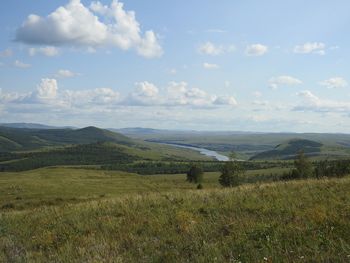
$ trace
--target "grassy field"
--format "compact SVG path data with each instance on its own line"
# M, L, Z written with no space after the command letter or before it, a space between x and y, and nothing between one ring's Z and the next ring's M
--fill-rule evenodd
M169 175L143 176L118 172L65 168L47 168L19 173L0 173L0 262L216 262L350 262L350 198L349 194L350 178L247 184L231 189L223 189L217 184L218 173L207 173L204 177L205 190L194 190L195 185L185 182L185 175ZM266 180L266 175L282 171L277 169L271 169L267 171L250 171L244 177Z
M194 189L196 185L185 182L186 174L170 175L158 175L144 176L116 171L107 171L87 169L53 167L21 172L16 172L0 173L0 211L10 209L24 209L46 205L54 205L67 203L74 203L107 198L130 193L137 194L153 192L159 192L188 189ZM271 169L248 171L244 177L246 182L265 181L270 179L271 173L276 174L280 173L286 169L275 168ZM219 188L220 186L218 182L219 172L213 172L211 173L205 173L203 184L205 188Z

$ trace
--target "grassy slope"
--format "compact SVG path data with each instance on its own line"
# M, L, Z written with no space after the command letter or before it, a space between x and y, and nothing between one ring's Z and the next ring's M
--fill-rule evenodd
M21 211L10 211L0 214L0 261L9 262L33 261L38 262L56 261L63 262L183 262L188 260L192 262L226 262L230 261L255 262L263 262L265 257L269 262L348 262L350 251L350 200L348 190L350 186L350 177L341 179L300 181L294 182L244 186L228 190L218 189L195 191L176 191L165 193L138 195L134 194L107 200Z
M6 207L12 207L15 209L24 209L43 206L41 205L53 205L65 203L73 203L119 196L125 194L133 193L160 192L175 190L194 189L195 185L185 182L186 174L170 175L163 175L141 176L133 174L115 171L88 170L84 169L58 167L56 168L45 168L22 172L12 172L0 173L0 212L6 210ZM269 179L264 177L272 173L283 173L283 168L249 171L245 175L246 181L251 182ZM218 179L219 173L213 172L211 173L205 173L203 185L207 188L219 188Z

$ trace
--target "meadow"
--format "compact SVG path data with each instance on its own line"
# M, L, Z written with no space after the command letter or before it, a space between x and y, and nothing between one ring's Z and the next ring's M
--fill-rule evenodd
M53 167L17 173L0 173L0 180L0 261L5 262L208 262L348 262L350 258L350 200L349 195L350 177L317 180L313 179L283 182L274 182L266 179L268 174L283 172L274 168L266 171L258 170L247 171L245 177L255 178L255 184L246 183L238 187L226 189L221 188L217 181L219 173L215 172L204 174L204 190L196 190L195 185L185 182L185 174L143 176L121 172L59 167Z
M186 182L186 174L179 174L149 175L147 176L117 171L107 171L95 169L90 166L89 168L75 167L50 167L21 172L10 172L0 173L0 211L8 209L15 209L19 210L36 207L44 205L52 205L83 202L87 201L120 196L126 194L158 193L166 191L195 189L196 185ZM247 171L244 177L247 182L251 182L273 180L270 174L281 174L287 168L272 168L268 169ZM219 172L209 172L204 174L204 179L203 183L204 187L209 189L222 187L218 184Z
M244 173L239 175L239 186L224 189L218 182L225 162L218 162L195 151L131 139L122 135L92 127L77 130L64 130L2 129L2 138L0 158L0 230L0 262L350 262L350 195L350 165L348 161L332 160L320 164L313 159L301 159L297 162L275 159L276 154L294 155L301 148L310 149L306 153L323 152L323 144L304 140L290 140L262 153L263 158L252 161L239 161ZM186 181L186 173L192 165L201 166L203 171L202 189L197 189L197 184ZM291 173L293 167L303 168L301 172ZM221 147L227 146L224 142L214 141ZM247 143L242 149L251 151ZM271 160L263 160L271 154ZM255 151L263 150L256 146Z

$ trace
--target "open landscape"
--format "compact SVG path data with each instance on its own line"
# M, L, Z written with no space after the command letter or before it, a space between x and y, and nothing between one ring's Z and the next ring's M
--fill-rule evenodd
M337 175L288 178L300 150L315 153L307 157L315 168L325 157L318 150L321 144L304 139L296 139L280 144L274 149L263 152L252 135L250 147L257 152L256 157L246 160L218 161L195 150L145 141L94 127L79 129L37 129L0 127L2 141L0 169L0 191L1 261L9 262L36 261L40 262L59 261L183 262L189 260L194 262L215 261L247 262L272 261L305 262L309 261L330 262L346 262L350 257L350 227L348 221L350 217L349 179L350 163L344 154L345 173ZM239 163L245 170L239 176L239 185L225 189L220 183L223 167L230 162ZM189 181L186 174L193 164L200 166L204 172L200 181L201 189L194 183ZM288 150L288 159L278 151L282 146ZM329 165L339 158L327 156ZM228 144L224 146L233 152L236 147ZM268 141L271 135L259 134L260 142L266 135ZM346 136L341 135L339 140L347 140ZM280 158L269 158L273 154Z
M350 55L349 18L350 2L345 0L323 1L311 0L223 1L197 0L190 1L74 0L3 0L0 11L0 263L68 263L123 262L196 263L227 262L238 263L291 262L350 263Z

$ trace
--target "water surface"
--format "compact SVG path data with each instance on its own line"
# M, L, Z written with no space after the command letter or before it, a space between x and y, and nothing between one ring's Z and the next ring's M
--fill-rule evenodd
M197 151L206 156L210 157L214 157L216 160L221 161L229 161L229 157L226 156L218 153L218 152L210 150L203 148L191 146L184 145L173 143L163 143L163 142L159 144L162 144L172 146L180 148L184 148L193 150Z

